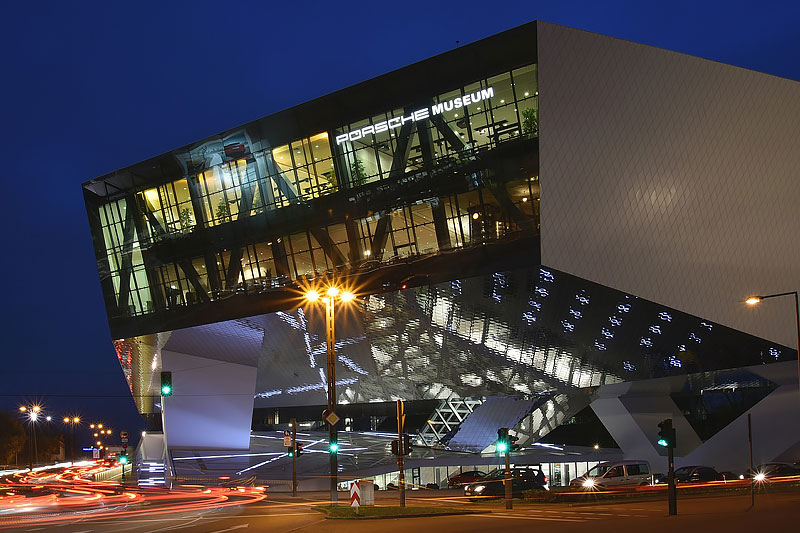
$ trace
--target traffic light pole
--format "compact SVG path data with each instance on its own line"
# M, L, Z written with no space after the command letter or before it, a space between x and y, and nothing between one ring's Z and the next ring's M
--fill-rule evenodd
M404 406L402 400L397 400L398 441L398 457L397 461L399 472L399 478L398 478L400 494L400 507L406 507L406 489L404 469L404 453L405 455L403 432L404 434L404 421L405 417L404 410Z
M674 455L674 448L671 444L668 448L668 497L669 515L677 515L676 487L675 482Z
M504 454L505 458L505 472L504 479L505 501L505 505L506 509L513 509L512 497L513 499L512 490L512 484L510 468L510 446L508 446Z
M296 433L296 427L297 423L295 418L291 418L292 432L292 448L294 452L292 458L292 496L295 497L297 496L297 473L296 466L297 456Z

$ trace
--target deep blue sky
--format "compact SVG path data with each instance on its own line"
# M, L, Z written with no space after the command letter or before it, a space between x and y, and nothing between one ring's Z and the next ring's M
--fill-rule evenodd
M677 1L487 1L267 2L62 2L5 2L0 27L2 69L0 127L5 205L0 211L2 226L3 333L0 348L0 409L14 409L21 400L42 399L59 420L66 411L134 430L139 423L113 349L106 320L80 187L86 180L290 106L453 48L457 39L465 44L537 18L800 80L800 1ZM45 394L109 396L93 398L49 397Z

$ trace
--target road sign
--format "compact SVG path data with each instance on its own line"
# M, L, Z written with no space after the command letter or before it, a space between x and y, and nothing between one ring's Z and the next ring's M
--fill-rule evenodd
M292 438L291 431L285 429L284 433L283 442L283 446L286 447L291 447L292 445Z
M124 430L120 432L120 435L124 442L125 441L126 441L129 436L129 432L125 430Z
M128 445L127 443L123 442L121 447L122 447L123 450L127 449Z
M323 416L323 418L329 425L334 426L337 424L340 419L340 417L334 412L327 412L327 409L325 413Z
M357 511L361 501L360 481L355 481L350 488L350 506L355 507Z
M121 437L121 442L126 443L128 442L128 438L127 437L123 437L122 439Z
M93 459L98 459L100 456L100 450L98 449L93 449L92 451L92 455Z

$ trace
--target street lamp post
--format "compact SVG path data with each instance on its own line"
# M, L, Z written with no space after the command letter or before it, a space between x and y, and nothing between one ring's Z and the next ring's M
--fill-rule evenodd
M74 465L75 459L75 449L74 430L74 426L80 423L80 417L74 416L76 417L64 417L62 421L70 426L70 456L72 464Z
M28 418L32 437L30 449L30 470L32 471L35 463L38 463L38 448L36 440L36 422L37 422L41 412L41 406L36 405L27 406L23 405L19 407L19 411Z
M750 305L756 305L763 300L777 297L793 295L795 300L796 324L797 347L798 357L798 386L800 391L800 299L798 296L798 291L790 291L786 292L767 295L758 295L747 298L746 303Z
M331 422L328 418L335 415L337 408L337 402L335 376L336 357L335 348L335 298L345 303L352 301L354 297L353 292L343 291L334 286L330 286L325 292L326 296L321 299L326 305L327 385L327 394L328 406L325 415L329 430L330 499L332 505L338 503L338 440L336 424ZM305 299L309 302L316 302L321 298L317 290L310 290L305 293Z

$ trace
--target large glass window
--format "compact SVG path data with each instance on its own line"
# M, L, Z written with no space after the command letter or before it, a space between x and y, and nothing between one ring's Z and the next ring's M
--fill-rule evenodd
M334 143L350 187L358 187L376 180L386 179L422 169L428 153L432 159L432 165L444 158L457 162L472 151L514 138L538 136L538 94L536 65L528 65L512 71L474 82L439 95L432 95L430 105L419 104L416 108L400 108L349 124L334 132Z
M118 310L124 314L134 315L150 312L154 309L140 247L139 237L136 231L133 217L128 217L130 207L127 198L104 204L99 209L100 219L107 260L117 305L124 307Z
M186 179L181 179L153 188L147 189L139 193L139 196L145 211L145 223L150 229L152 236L157 239L163 234L186 233L192 231L196 223L196 219L192 206L190 193Z

